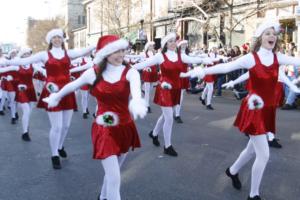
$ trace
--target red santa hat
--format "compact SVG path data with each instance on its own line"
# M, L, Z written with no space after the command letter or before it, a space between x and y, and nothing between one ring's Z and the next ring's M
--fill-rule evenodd
M254 36L255 37L257 38L261 36L264 31L269 28L274 28L275 32L278 33L280 32L280 24L278 20L270 19L265 19L259 26L256 30Z
M155 45L155 42L151 41L147 42L144 48L144 51L147 51L150 46L151 45Z
M21 49L18 54L18 57L22 57L24 54L29 53L31 54L32 53L32 49L28 47L25 47Z
M104 58L113 53L120 50L125 49L127 48L129 44L127 40L123 39L120 39L119 36L115 35L106 35L99 38L96 48L96 54L94 60L93 59L94 64L99 64Z
M64 34L62 29L53 29L49 31L46 36L46 41L49 45L51 41L51 40L54 36L58 36L62 38L62 39L64 38Z
M167 34L161 41L161 48L164 48L165 45L169 40L174 39L176 40L177 37L175 32L171 32Z
M186 40L177 40L177 45L178 49L182 44L188 44L188 41Z

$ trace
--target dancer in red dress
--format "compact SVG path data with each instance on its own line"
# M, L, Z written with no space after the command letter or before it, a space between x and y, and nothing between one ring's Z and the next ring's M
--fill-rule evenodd
M44 99L48 104L49 107L55 107L62 98L83 85L92 85L91 94L96 97L98 104L97 118L93 123L92 128L93 158L101 160L105 173L104 179L99 199L120 200L120 168L126 156L129 149L134 149L140 146L140 141L135 124L130 114L131 111L135 119L139 117L143 118L147 112L146 102L141 97L141 86L139 73L134 69L122 64L124 62L125 50L128 46L128 42L114 35L107 35L100 38L97 45L97 52L94 61L96 66L86 71L76 80L68 84L57 93L51 94L49 98ZM131 93L132 98L129 103L129 97Z
M254 43L252 53L243 56L232 62L225 64L220 64L210 68L202 69L195 69L185 74L181 74L182 78L188 75L197 76L201 78L208 74L221 74L243 68L249 70L249 85L248 87L249 93L247 97L243 99L240 109L234 124L243 133L249 134L250 139L247 146L240 155L233 165L226 170L226 175L230 177L234 188L240 190L242 186L238 176L240 170L255 154L256 156L252 169L251 182L251 189L247 200L261 200L259 189L263 174L267 163L269 159L269 148L266 134L269 132L275 133L276 101L274 89L278 81L278 76L296 93L300 93L300 89L295 86L286 76L283 71L279 70L279 65L285 65L289 64L299 66L300 64L300 59L298 58L287 56L277 52L278 48L278 38L277 34L280 26L278 22L269 19L263 22L258 28L255 33L256 40Z
M45 109L48 114L51 126L49 137L52 156L51 158L52 164L54 169L60 169L61 167L59 156L66 158L67 154L63 146L66 135L67 135L74 109L77 109L77 107L74 93L68 95L62 99L56 107L48 108L47 104L41 100L46 97L51 93L57 91L65 85L70 82L70 59L74 59L90 53L96 47L92 46L82 49L66 50L64 46L64 32L60 29L54 29L49 31L46 37L46 40L49 45L49 50L40 52L30 57L16 60L7 61L2 63L8 65L25 65L38 62L44 62L47 76L45 86L42 91L40 99L37 105L37 107Z

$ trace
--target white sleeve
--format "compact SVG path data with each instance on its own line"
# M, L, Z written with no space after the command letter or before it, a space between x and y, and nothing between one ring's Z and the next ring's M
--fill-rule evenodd
M279 65L292 65L298 67L300 66L300 58L296 57L288 56L284 54L280 53L277 53L277 57L278 59Z
M76 59L76 58L84 56L88 54L97 47L93 45L92 45L90 46L89 46L85 48L79 49L75 49L67 50L67 53L70 59Z
M41 62L46 63L46 62L48 59L48 55L46 51L42 51L44 52L40 52L33 55L29 57L25 58L18 58L10 60L8 60L7 64L10 65L26 65L34 63Z
M161 53L157 53L157 54L151 57L150 57L144 61L136 64L131 67L135 69L137 70L140 70L146 67L151 67L149 66L157 65L163 63L164 59Z
M290 81L290 80L280 68L279 70L279 79L283 82L294 92L299 93L299 90L295 84L294 85L292 81Z
M249 69L255 65L255 63L254 58L252 54L247 54L231 62L226 63L218 64L214 66L210 67L204 69L204 73L207 75L218 74L223 74L239 69Z
M131 68L126 75L126 79L129 81L130 85L130 90L132 98L133 99L140 99L142 97L141 94L141 86L140 75L136 69L132 68Z
M0 68L0 73L3 73L13 71L18 71L19 70L19 66L10 66L8 67L4 67Z
M81 66L70 69L70 73L73 73L83 71L88 69L92 67L93 67L94 63L93 65L93 62L89 62Z
M202 63L203 61L203 57L196 56L194 57L189 56L184 53L181 53L181 58L184 63L191 64L195 64Z
M245 73L233 81L234 85L238 84L245 81L249 79L249 72L247 72Z
M39 65L35 65L33 64L32 66L34 70L39 72L43 74L43 76L47 77L45 76L47 76L46 71L47 70L43 68Z

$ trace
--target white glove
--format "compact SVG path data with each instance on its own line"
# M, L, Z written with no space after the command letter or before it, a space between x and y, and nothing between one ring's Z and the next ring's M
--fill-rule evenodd
M12 81L13 79L14 78L10 75L6 76L6 78L7 81Z
M233 88L235 84L234 85L234 81L230 80L232 81L230 81L226 83L222 84L222 87L228 89Z
M264 104L263 99L259 96L255 94L251 94L249 98L248 99L248 108L251 110L258 110L263 108Z
M60 99L57 95L57 93L51 93L48 97L44 98L43 99L44 102L48 104L48 108L50 108L54 107L58 105L60 101Z
M148 109L147 110L147 105L145 100L141 98L137 99L131 99L129 103L129 110L132 114L134 118L135 121L138 117L143 118L146 116Z
M172 85L169 83L164 81L164 82L161 83L161 88L170 90L171 88L172 90Z
M151 72L152 71L150 67L146 67L144 70L148 72Z

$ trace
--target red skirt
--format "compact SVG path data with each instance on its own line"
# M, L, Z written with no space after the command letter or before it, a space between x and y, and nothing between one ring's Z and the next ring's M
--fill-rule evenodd
M278 82L275 88L275 94L276 102L276 106L279 107L283 105L284 97L284 88L283 83L279 82Z
M6 84L6 89L5 90L9 92L16 92L17 90L17 82L13 81L7 81Z
M149 72L145 70L142 71L142 80L145 82L154 82L158 81L158 75L157 71L156 66L151 66L153 67L149 67L151 68L151 72Z
M7 81L6 80L2 80L1 83L1 89L5 91L7 91Z
M265 105L262 109L258 110L249 110L247 100L248 102L248 98L247 97L243 99L239 112L234 123L234 126L238 127L241 132L244 133L251 135L260 135L265 134L268 132L276 133L275 132L276 109L276 106L269 106Z
M46 84L47 85L46 83L43 89L39 100L37 104L37 107L40 108L44 108L46 111L51 112L55 112L65 110L69 110L73 109L73 110L77 109L76 99L75 97L75 93L73 92L69 94L62 98L58 105L55 107L49 109L47 103L45 103L42 99L49 96L50 93L49 92L46 88ZM61 86L60 89L62 88Z
M203 80L206 82L215 82L216 78L216 75L206 75Z
M28 88L24 91L18 91L16 97L16 101L19 103L21 103L36 102L37 100L35 91L33 87L29 87L31 88Z
M172 89L170 90L161 88L159 84L156 88L154 99L154 103L161 106L166 107L172 107L176 105L180 104L181 90L182 89Z
M115 155L119 156L121 154L128 152L130 148L133 150L136 148L141 147L140 141L136 127L133 121L125 124L121 124L113 127L104 127L98 124L94 121L92 125L92 132L93 154L93 159L104 159L110 156Z
M181 89L188 89L190 87L190 83L189 78L182 78L180 79L181 81Z

